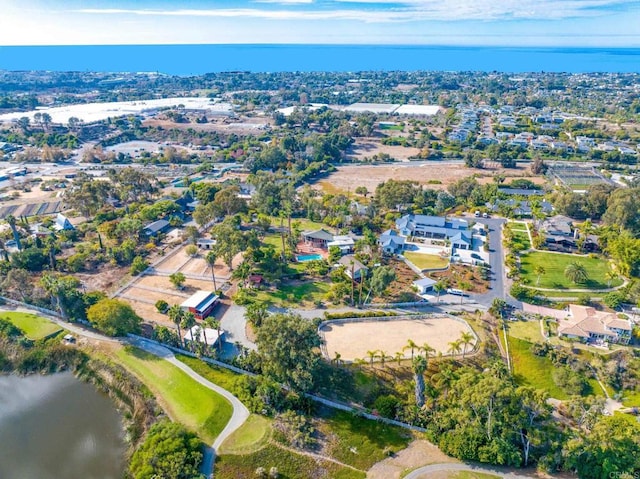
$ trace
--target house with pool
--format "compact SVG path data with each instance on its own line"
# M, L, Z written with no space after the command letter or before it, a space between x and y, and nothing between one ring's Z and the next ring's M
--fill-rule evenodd
M420 249L411 239L421 240L425 239L446 241L450 244L452 253L456 250L473 250L473 232L466 220L462 219L450 219L443 217L408 214L396 220L396 230L386 230L379 238L378 243L385 254L401 254L405 250Z

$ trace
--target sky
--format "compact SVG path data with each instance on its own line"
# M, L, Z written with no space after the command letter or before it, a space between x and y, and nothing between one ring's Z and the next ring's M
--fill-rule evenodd
M2 0L0 16L0 45L192 44L283 43L306 44L399 44L611 47L640 47L640 0L294 0L58 0Z

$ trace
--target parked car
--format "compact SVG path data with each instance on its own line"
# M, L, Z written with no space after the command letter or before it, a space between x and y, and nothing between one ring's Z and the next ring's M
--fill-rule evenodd
M453 288L449 288L445 291L449 294L461 296L466 296L466 295L463 290Z

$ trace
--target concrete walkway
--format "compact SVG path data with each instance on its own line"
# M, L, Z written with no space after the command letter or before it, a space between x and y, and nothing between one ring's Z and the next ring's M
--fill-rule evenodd
M206 448L203 459L202 470L209 478L213 477L213 473L216 453L222 443L236 430L246 421L250 414L248 410L241 401L225 389L209 381L198 374L182 362L177 359L171 350L152 342L136 338L132 338L125 341L128 343L164 359L183 371L194 380L211 390L221 395L232 405L233 411L231 418L225 427L217 437L211 447Z
M512 470L499 468L477 464L451 463L442 463L440 464L434 464L418 468L405 476L405 479L427 479L430 474L443 471L468 471L487 474L490 474L507 479L528 479L536 477L522 472L517 473Z

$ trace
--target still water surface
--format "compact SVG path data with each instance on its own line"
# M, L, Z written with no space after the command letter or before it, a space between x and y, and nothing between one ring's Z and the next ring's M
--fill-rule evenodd
M0 376L0 479L119 479L123 476L125 447L124 443L121 418L110 400L91 386L78 380L70 372L46 376Z

